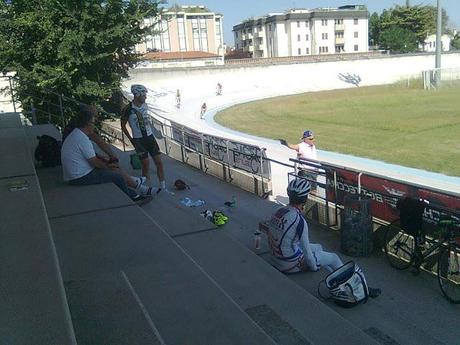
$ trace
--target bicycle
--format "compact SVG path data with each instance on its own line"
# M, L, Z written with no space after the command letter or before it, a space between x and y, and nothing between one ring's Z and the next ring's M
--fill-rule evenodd
M456 304L460 304L460 247L458 242L460 234L459 223L450 216L441 216L438 225L440 236L436 239L421 235L420 233L414 235L402 229L405 227L398 226L398 220L388 225L384 237L384 248L387 259L391 266L401 270L409 268L411 265L414 269L414 273L418 273L423 264L431 265L431 269L436 262L436 256L437 254L437 270L436 270L439 286L445 298L450 302Z

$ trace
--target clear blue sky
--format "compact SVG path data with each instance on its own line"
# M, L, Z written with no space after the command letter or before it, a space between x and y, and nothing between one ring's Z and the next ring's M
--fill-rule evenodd
M176 3L180 5L203 5L214 12L218 12L224 14L224 42L233 47L233 36L232 29L234 25L249 17L257 16L261 16L271 12L282 12L291 8L303 8L336 7L348 4L358 4L366 5L371 13L376 12L380 14L383 9L388 9L397 5L406 5L406 0L356 0L354 1L346 0L264 0L186 0L183 2L179 0L168 0L170 6ZM460 0L441 0L441 4L446 10L450 20L450 27L460 29ZM410 0L410 5L415 5L419 4L436 6L437 0Z

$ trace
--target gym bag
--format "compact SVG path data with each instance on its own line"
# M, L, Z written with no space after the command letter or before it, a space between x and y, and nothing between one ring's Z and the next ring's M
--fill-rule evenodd
M352 261L350 261L329 274L326 278L319 283L318 288L318 292L319 296L325 299L325 297L321 295L320 288L321 284L324 284L328 290L331 298L333 299L335 303L343 307L352 307L357 305L360 303L366 303L369 296L369 291L366 280L365 280L363 271Z
M136 153L132 153L134 154L130 154L130 163L132 167L134 170L138 170L141 169L141 161L138 154Z
M44 135L40 136L37 136L38 144L36 148L34 153L35 159L39 167L53 167L61 165L61 149L58 141L54 138L48 135Z

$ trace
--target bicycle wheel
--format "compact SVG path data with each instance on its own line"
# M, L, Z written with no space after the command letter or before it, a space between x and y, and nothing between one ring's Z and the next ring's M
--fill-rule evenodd
M439 285L443 294L451 303L460 304L460 249L456 246L451 244L444 248L439 256L438 261L438 269L437 269Z
M402 270L407 268L410 266L414 251L414 238L406 233L400 228L392 224L391 224L386 227L384 238L384 248L387 259L391 266L397 269Z

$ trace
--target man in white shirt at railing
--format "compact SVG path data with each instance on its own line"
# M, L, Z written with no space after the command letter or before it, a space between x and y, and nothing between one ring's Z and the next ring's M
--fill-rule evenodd
M316 150L314 133L310 130L305 130L300 143L296 144L289 144L285 139L280 139L280 143L297 152L297 158L301 160L303 159L308 160L317 160L317 150ZM317 168L311 165L307 164L301 164L298 169L298 176L307 178L311 182L312 186L311 185L312 190L316 190L316 183L315 183L317 176Z

